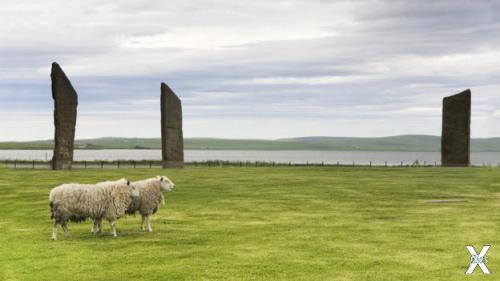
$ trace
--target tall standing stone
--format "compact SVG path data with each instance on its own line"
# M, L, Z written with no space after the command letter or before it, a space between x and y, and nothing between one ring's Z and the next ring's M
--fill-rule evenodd
M52 167L54 170L67 169L71 169L73 158L73 153L77 112L78 96L66 75L58 64L54 62L52 65L51 75L52 85L52 96L55 104L54 115L55 134L54 141L55 143L52 161Z
M471 91L468 89L460 93L443 99L442 133L441 144L441 161L443 166L470 166L470 133L471 111Z
M182 127L182 107L180 99L175 94L165 83L161 83L161 126L162 148L162 164L163 168L182 168L184 164L183 134Z

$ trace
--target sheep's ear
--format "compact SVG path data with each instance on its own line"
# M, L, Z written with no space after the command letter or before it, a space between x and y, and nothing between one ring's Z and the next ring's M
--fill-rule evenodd
M163 183L164 179L163 176L162 178L161 176L160 181L162 181Z
M130 185L130 181L128 179L127 181L127 185Z

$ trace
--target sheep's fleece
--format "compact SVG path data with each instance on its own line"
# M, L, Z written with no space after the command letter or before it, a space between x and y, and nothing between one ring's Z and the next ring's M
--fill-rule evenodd
M158 176L156 177L140 181L130 183L139 191L139 196L134 198L131 203L127 210L127 214L134 214L137 210L142 216L141 229L144 229L144 222L147 221L148 225L148 230L152 231L150 218L149 216L157 211L161 203L164 203L164 197L162 192L166 191L170 191L175 188L175 184L167 177L163 176Z
M124 215L134 196L138 196L138 192L131 186L129 181L125 179L121 179L116 181L108 181L95 184L63 184L52 189L49 196L50 205L54 222L54 230L53 239L57 240L57 224L61 224L66 233L67 231L67 221L81 221L90 218L97 220L105 219L109 221L113 230L113 235L117 236L114 227L116 220Z

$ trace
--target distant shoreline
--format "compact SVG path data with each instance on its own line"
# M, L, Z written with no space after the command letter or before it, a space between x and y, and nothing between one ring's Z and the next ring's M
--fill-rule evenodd
M398 136L369 138L345 137L306 137L270 140L244 139L189 138L184 139L184 150L243 150L254 151L258 150L269 151L284 151L288 150L297 151L350 151L413 152L440 152L441 139L439 136L423 135L402 135ZM82 150L123 149L161 149L161 143L160 138L125 138L108 137L104 138L75 140L75 149ZM14 142L0 142L0 150L53 150L53 140L42 140L40 141ZM478 138L471 140L471 152L500 152L500 138Z

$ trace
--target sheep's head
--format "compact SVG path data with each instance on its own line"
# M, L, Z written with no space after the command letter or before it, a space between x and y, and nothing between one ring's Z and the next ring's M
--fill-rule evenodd
M132 197L136 198L140 196L139 190L133 185L130 185Z
M162 191L169 191L173 190L176 186L168 177L164 176L157 176L157 178L160 182L160 186Z
M130 181L129 180L125 178L122 178L116 181L116 183L120 185L125 185L129 186L130 185Z
M131 195L133 197L139 197L140 194L139 193L138 189L133 185L132 185L130 181L124 178L123 178L119 181L123 181L130 189Z

